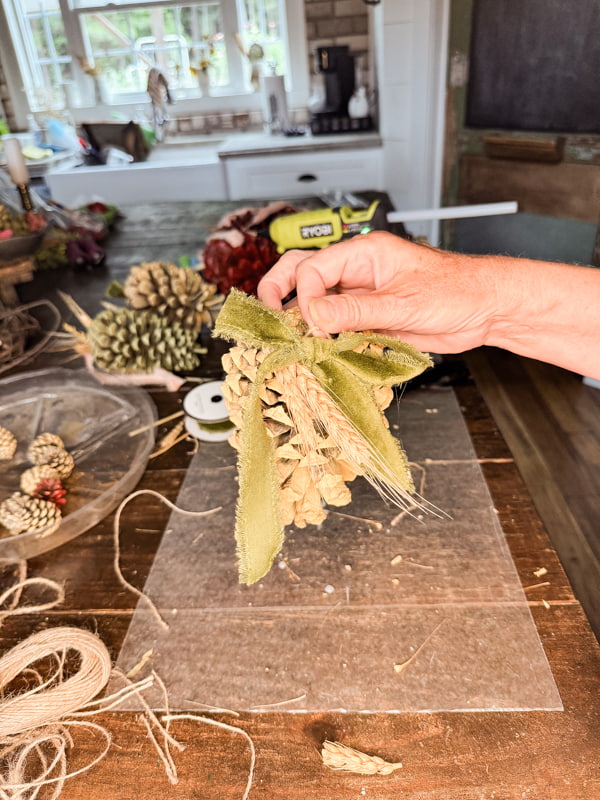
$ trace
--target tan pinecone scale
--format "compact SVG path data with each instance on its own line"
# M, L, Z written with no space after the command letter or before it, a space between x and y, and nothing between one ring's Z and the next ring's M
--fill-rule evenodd
M268 376L259 392L263 418L268 433L275 441L276 467L280 485L280 506L283 525L294 523L297 527L320 523L327 517L323 505L344 506L351 502L351 494L346 482L353 480L359 474L345 455L351 447L359 448L365 446L359 435L349 428L348 422L308 369L299 364L292 364ZM223 393L232 421L238 428L243 426L243 413L259 366L269 350L238 345L233 347L222 357L226 376L223 386ZM310 411L311 404L323 410L330 420L339 417L339 437L327 432ZM392 387L378 387L374 393L375 399L382 412L389 404L393 396ZM291 312L290 319L300 333L306 333L306 326L297 313ZM237 429L230 438L230 445L240 450L240 433ZM375 346L366 344L361 350L373 350Z
M0 460L8 460L12 459L16 451L17 445L17 440L11 431L3 427L0 427Z
M27 451L27 457L34 465L39 466L45 465L52 469L55 474L45 477L57 477L64 480L70 476L74 468L74 460L70 453L66 450L63 442L61 438L55 434L49 433L44 433L34 439Z
M168 262L156 261L142 263L131 268L123 288L126 300L130 307L136 310L151 310L165 317L171 323L176 321L198 333L202 325L212 328L213 320L211 311L223 302L223 296L218 294L215 284L207 283L199 273L189 268L183 268Z
M15 492L0 504L0 523L12 534L43 532L44 536L50 534L59 527L62 516L60 509L53 503L42 499L33 498L27 494L19 492Z
M22 473L20 480L20 487L22 491L29 495L33 495L36 489L41 482L45 480L60 479L60 474L56 469L48 464L43 464L34 466Z

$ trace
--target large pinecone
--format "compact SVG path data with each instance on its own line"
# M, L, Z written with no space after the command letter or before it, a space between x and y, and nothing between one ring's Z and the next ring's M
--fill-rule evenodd
M87 332L87 338L93 360L97 367L108 372L127 373L148 373L157 368L178 372L191 371L199 365L198 348L196 342L196 334L176 321L171 323L163 316L152 312L110 308L102 311L92 320Z
M12 459L16 451L17 445L17 440L10 430L0 426L0 460L8 460Z
M123 288L125 297L129 305L135 310L152 310L164 317L171 323L176 321L198 333L203 324L211 328L214 320L210 311L222 302L222 296L217 294L217 287L213 284L207 283L199 273L189 268L182 268L172 263L160 261L142 263L131 268Z
M13 536L24 532L33 533L43 531L43 536L48 535L59 527L62 516L60 509L52 502L46 500L34 498L20 492L15 492L0 504L0 522Z
M307 410L305 402L308 393L313 393L329 418L340 417L340 426L347 426L347 422L307 368L295 363L269 376L260 390L262 413L268 434L276 440L275 458L280 485L280 506L283 525L294 524L299 527L322 522L327 517L322 503L341 507L351 502L351 493L345 482L355 479L359 471L343 456L340 446ZM258 367L268 351L237 345L223 356L223 366L227 374L223 386L223 395L227 403L231 419L237 427L243 427L243 415L251 385L255 379ZM374 392L376 402L382 410L388 406L393 396L391 387L379 387ZM306 333L306 327L297 313L287 312L299 332ZM240 433L236 430L228 440L237 450L240 446ZM343 435L348 438L357 435L352 431L344 429ZM374 345L366 345L362 350L373 349Z

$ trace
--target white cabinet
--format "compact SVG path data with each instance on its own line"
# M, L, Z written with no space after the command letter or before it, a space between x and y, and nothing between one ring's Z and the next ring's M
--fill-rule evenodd
M320 149L308 152L295 152L227 157L223 157L229 199L236 200L256 198L272 200L317 194L322 192L338 190L354 191L367 190L384 190L381 147L364 147L330 149Z
M216 157L214 163L155 163L145 162L116 167L105 166L89 167L82 166L48 173L46 179L53 199L68 207L76 207L97 198L119 205L123 204L174 201L221 201L227 199L223 167Z

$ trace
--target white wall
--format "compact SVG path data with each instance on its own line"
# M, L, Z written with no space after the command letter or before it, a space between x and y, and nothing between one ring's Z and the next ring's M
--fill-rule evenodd
M444 117L449 5L449 0L394 0L381 3L373 8L372 31L378 88L380 117L379 123L384 149L384 173L387 177L386 188L397 210L436 208L440 204L443 149ZM426 235L431 243L438 244L438 222L410 223L409 230L416 235Z

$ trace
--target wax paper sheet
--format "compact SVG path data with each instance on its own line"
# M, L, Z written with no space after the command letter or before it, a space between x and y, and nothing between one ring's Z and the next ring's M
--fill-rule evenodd
M144 590L155 604L168 628L161 625L143 598L134 614L118 663L126 672L144 659L144 672L154 668L166 683L172 709L201 710L207 707L264 711L405 711L562 709L561 701L453 391L448 387L408 392L389 413L392 429L399 436L413 465L415 481L431 508L406 514L383 500L364 479L352 482L353 504L331 511L321 527L288 528L284 549L267 577L251 587L238 585L233 534L237 487L234 451L226 444L202 444L191 464L177 502L181 508L199 510L221 505L222 510L201 520L172 514ZM165 702L157 692L153 700L160 707Z

